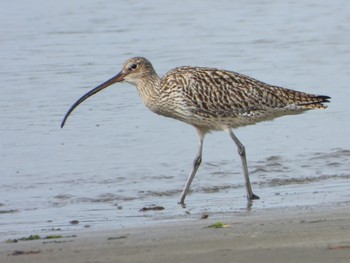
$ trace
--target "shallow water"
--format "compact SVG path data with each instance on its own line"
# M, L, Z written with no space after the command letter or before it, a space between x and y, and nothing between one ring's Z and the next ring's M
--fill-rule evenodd
M2 84L0 100L1 118L0 134L1 158L0 238L37 233L44 230L124 227L168 220L199 218L201 214L241 213L279 207L348 203L350 182L350 111L348 105L349 92L350 60L350 4L346 1L290 1L286 3L278 1L227 1L219 3L208 1L120 1L103 0L89 2L76 0L64 3L36 0L27 2L15 0L4 2L0 17L1 53L0 75ZM197 149L197 135L193 128L182 123L153 114L143 106L134 87L127 84L115 85L84 102L71 116L64 129L60 129L60 120L73 102L90 89L117 73L125 59L140 55L149 58L160 75L176 66L187 65L211 66L238 71L269 83L333 97L328 110L311 111L302 115L284 117L274 121L237 129L236 134L246 147L253 189L262 198L247 207L242 170L235 146L225 133L214 133L207 136L204 147L204 160L192 185L192 192L187 198L187 206L184 210L177 203ZM142 208L151 205L163 206L165 210L154 212L138 212ZM71 220L80 220L80 225L69 224Z

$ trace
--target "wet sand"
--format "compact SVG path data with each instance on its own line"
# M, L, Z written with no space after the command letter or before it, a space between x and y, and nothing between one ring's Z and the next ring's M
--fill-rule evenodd
M157 225L119 229L110 229L110 231L99 232L88 229L83 232L62 234L64 238L48 240L20 241L16 243L0 243L0 262L112 262L257 262L349 262L350 256L350 211L347 204L340 204L331 206L286 208L266 210L257 212L247 212L236 215L209 215L208 219L186 220L174 222L164 222ZM208 226L219 221L227 225L222 228L208 228Z

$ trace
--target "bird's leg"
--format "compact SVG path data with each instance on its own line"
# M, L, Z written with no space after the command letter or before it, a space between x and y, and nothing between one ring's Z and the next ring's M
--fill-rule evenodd
M250 181L247 163L245 148L244 146L234 134L231 129L227 129L226 131L228 132L230 136L237 146L238 150L238 154L240 155L242 163L245 180L247 193L248 197L247 195L248 200L252 200L259 199L259 197L252 192L252 189Z
M200 137L199 143L199 147L198 152L193 162L193 167L191 172L188 178L185 186L182 192L179 203L180 204L184 207L185 207L185 205L184 201L194 177L201 163L202 159L202 154L203 142L205 134L205 133L201 131L198 128L199 139Z

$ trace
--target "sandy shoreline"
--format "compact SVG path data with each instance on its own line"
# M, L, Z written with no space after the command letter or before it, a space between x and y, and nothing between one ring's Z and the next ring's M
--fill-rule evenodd
M336 206L314 207L306 207L268 210L257 212L249 212L235 216L222 216L215 218L211 216L207 219L187 220L144 227L121 229L112 229L108 231L87 230L79 233L63 234L65 238L46 240L20 241L16 243L9 243L1 242L0 247L0 262L125 262L274 262L350 262L350 210L347 204ZM228 226L221 228L206 228L219 220Z

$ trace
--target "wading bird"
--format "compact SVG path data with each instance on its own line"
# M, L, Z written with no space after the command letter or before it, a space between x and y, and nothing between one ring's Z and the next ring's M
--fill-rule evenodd
M218 130L226 131L238 147L238 153L241 159L248 200L260 199L252 190L249 177L245 148L232 131L232 129L283 116L298 114L311 109L323 109L327 107L323 103L329 102L330 97L326 96L309 94L264 83L255 79L235 72L213 68L184 66L172 69L161 78L157 74L152 65L148 60L142 57L134 57L125 62L121 71L113 77L85 94L73 104L66 114L61 124L61 129L65 124L67 118L78 105L91 96L111 85L120 82L127 82L136 86L138 92L146 106L152 111L158 114L185 122L196 128L199 136L199 145L198 152L194 160L192 169L181 195L179 203L183 205L193 179L201 163L203 142L206 133Z

